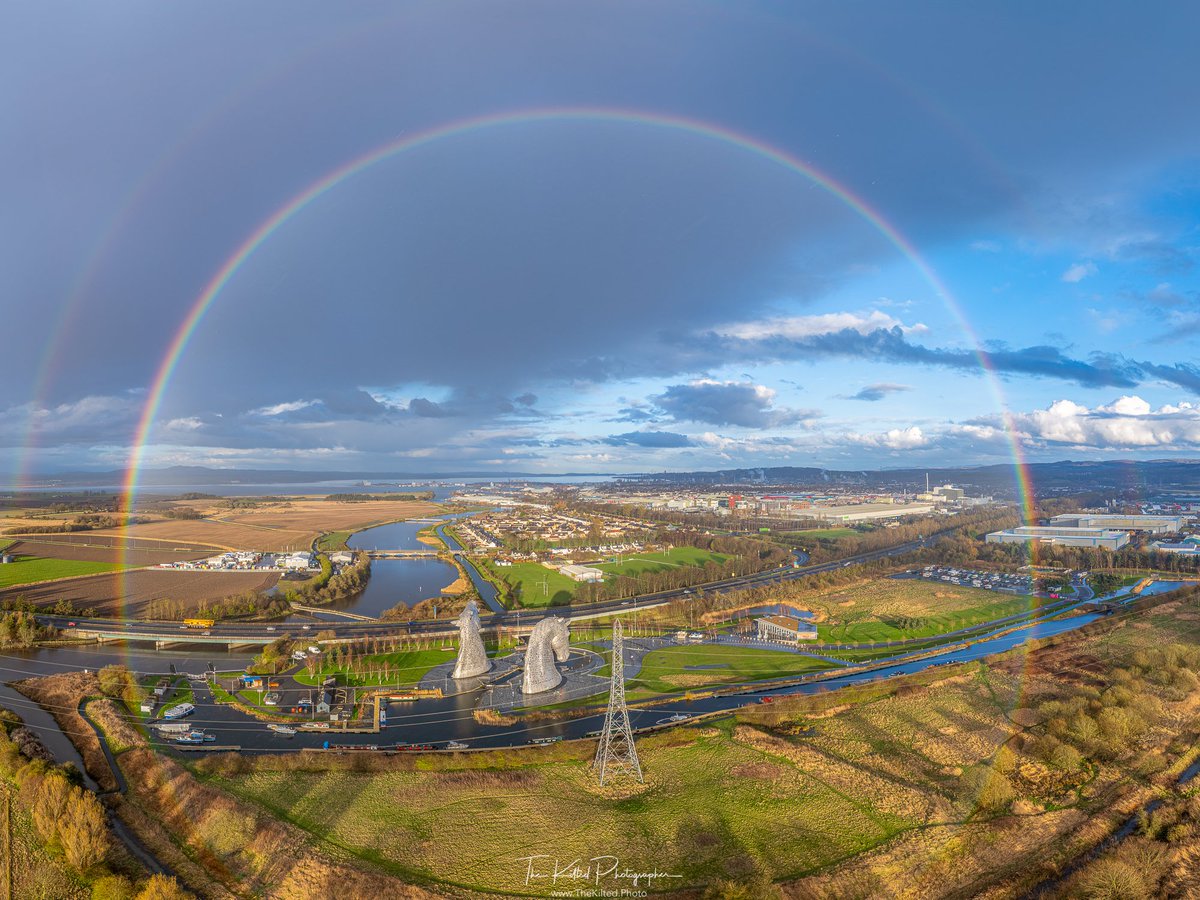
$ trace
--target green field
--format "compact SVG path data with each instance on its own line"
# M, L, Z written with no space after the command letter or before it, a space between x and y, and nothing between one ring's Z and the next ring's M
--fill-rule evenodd
M769 679L825 670L834 667L820 660L790 652L708 644L659 648L644 655L640 672L627 683L630 692L669 693L709 684L725 684ZM611 671L606 667L598 674L607 676Z
M323 535L318 542L318 550L323 551L332 551L346 548L346 542L354 532L348 531L336 531Z
M315 675L309 675L307 669L302 668L294 677L301 684L316 685L330 675L337 675L339 685L364 686L416 684L432 667L455 660L455 654L452 650L426 649L367 655L356 658L354 667L358 671L348 672L345 667L335 667L327 656Z
M476 563L486 575L501 584L506 581L514 585L517 599L526 607L539 607L568 604L581 584L538 563L528 562L515 563L510 567L497 567L489 560L480 560Z
M710 561L722 563L731 557L727 555L690 547L677 547L669 551L642 553L623 557L620 564L613 561L589 564L611 575L620 575L636 577L649 572L657 572L682 566L701 567Z
M65 560L27 556L17 556L14 562L0 566L0 588L21 585L67 577L98 574L120 570L124 567L118 563L78 560Z
M870 643L936 636L993 620L1030 611L1034 605L1029 597L1008 597L1001 600L990 600L965 610L912 617L881 617L863 621L836 623L821 623L817 625L819 641L830 643Z

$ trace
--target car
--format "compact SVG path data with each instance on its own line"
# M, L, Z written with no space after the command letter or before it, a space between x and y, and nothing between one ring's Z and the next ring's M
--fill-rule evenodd
M269 632L273 632L277 631L276 626L268 626L266 630Z
M211 630L206 630L202 633L206 636L211 636L212 632Z
M302 630L307 631L311 630L311 626L307 624L306 624L302 626Z
M190 627L186 625L182 625L178 627L180 627L180 630L188 630L188 627Z
M73 621L69 621L68 623L68 627L77 627L77 623Z

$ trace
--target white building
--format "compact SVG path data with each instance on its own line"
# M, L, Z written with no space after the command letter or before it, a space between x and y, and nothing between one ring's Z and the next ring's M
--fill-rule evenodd
M1188 518L1184 516L1150 515L1123 515L1078 513L1057 515L1050 520L1051 526L1062 527L1112 529L1140 531L1155 534L1164 534L1181 532Z
M1020 526L1012 529L990 533L986 537L986 543L1044 543L1065 546L1103 549L1115 551L1129 543L1130 537L1127 532L1100 528L1083 528L1044 526Z
M312 563L312 556L308 553L296 553L283 558L280 562L280 567L287 570L302 571L309 569Z
M567 564L558 568L560 572L570 578L578 582L599 582L604 579L605 574L602 570L592 567L575 564Z

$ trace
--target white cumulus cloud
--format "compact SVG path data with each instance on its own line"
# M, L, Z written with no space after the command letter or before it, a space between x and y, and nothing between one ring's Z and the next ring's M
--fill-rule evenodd
M716 329L716 333L730 337L752 340L774 337L799 339L851 330L864 335L883 329L900 328L904 334L922 333L928 331L928 327L920 323L906 325L898 319L879 310L871 310L867 312L840 312L801 316L774 317L750 322L736 323Z

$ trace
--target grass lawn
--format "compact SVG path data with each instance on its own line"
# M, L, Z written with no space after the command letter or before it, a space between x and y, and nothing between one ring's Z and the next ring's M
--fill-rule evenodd
M90 575L120 570L123 566L119 563L79 560L66 560L28 556L16 556L14 562L0 566L0 588L74 576Z
M611 575L639 576L648 572L656 572L683 566L701 567L711 560L721 564L728 559L728 555L685 546L666 551L643 553L622 557L621 563L611 562L596 563L591 565Z
M515 563L509 567L495 567L491 561L480 560L476 563L486 574L501 584L506 582L514 585L516 597L524 607L539 607L568 604L574 596L579 583L538 563L526 562Z
M294 676L301 684L318 685L329 675L337 675L339 685L364 686L416 684L432 667L455 660L454 650L424 649L356 657L355 667L376 671L349 673L343 668L335 667L327 656L315 675L309 675L307 669L303 669Z
M810 657L788 652L725 645L699 644L656 649L645 655L638 675L628 680L629 691L645 691L649 693L670 693L704 685L733 683L782 677L830 669L833 665ZM606 666L598 674L606 677L611 670Z
M331 551L346 548L346 541L355 532L347 531L335 531L327 534L320 538L318 545L318 549L322 551Z

